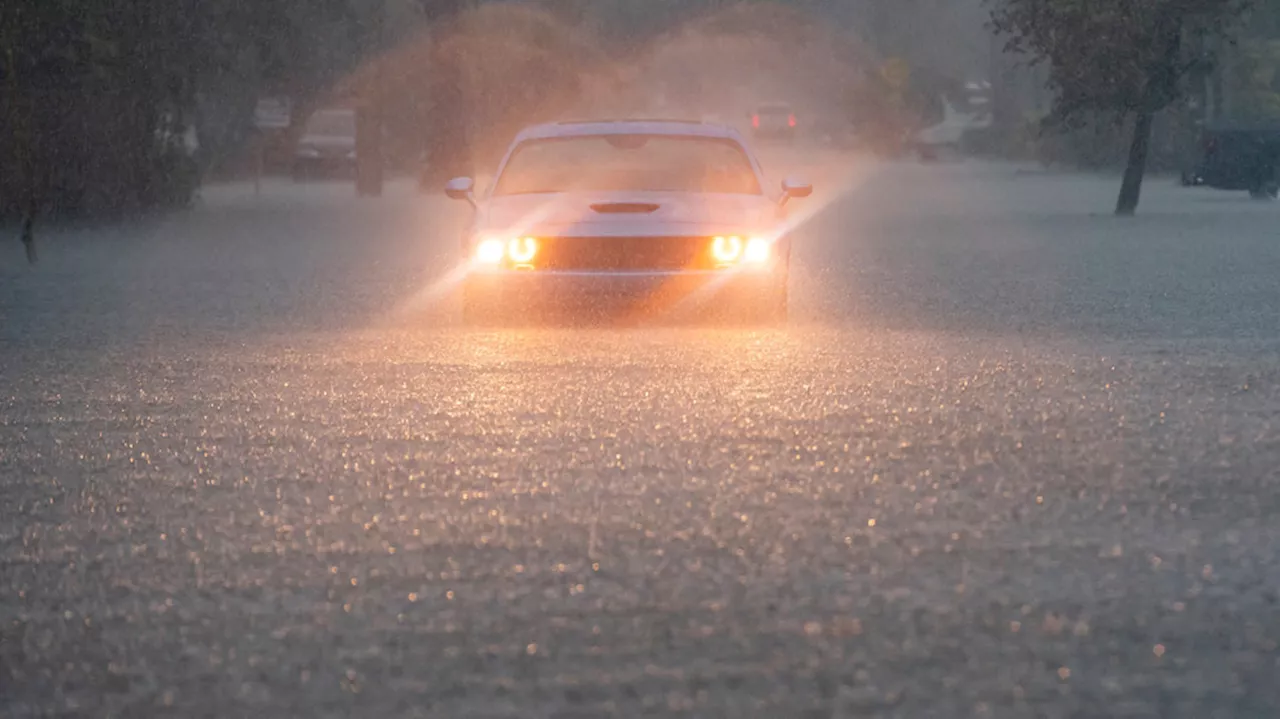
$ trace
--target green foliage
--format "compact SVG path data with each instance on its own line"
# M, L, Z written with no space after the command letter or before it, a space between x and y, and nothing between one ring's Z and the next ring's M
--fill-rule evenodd
M993 3L992 25L1008 37L1007 50L1027 54L1048 66L1048 83L1056 98L1046 125L1079 133L1091 122L1102 121L1104 129L1132 118L1132 137L1128 147L1125 175L1116 209L1118 215L1131 215L1138 205L1143 178L1152 149L1156 115L1184 98L1187 78L1207 71L1212 61L1208 41L1224 36L1251 6L1253 0L988 0Z
M293 97L297 120L323 102L369 98L369 68L387 71L376 86L391 87L386 116L398 157L417 157L424 148L451 163L475 149L482 156L524 122L552 116L608 88L651 85L653 76L631 70L663 71L678 53L746 76L767 57L770 66L756 75L786 75L802 96L821 83L832 107L865 125L905 126L871 73L859 69L879 64L854 39L854 28L895 26L903 32L922 3L903 0L637 0L29 0L0 1L0 216L19 214L33 203L46 212L113 213L184 204L194 194L202 172L234 167L236 154L254 140L251 121L254 104L263 94ZM665 91L691 103L747 90L713 80L719 71L700 67L702 73L666 72ZM837 83L810 70L820 62L848 68ZM701 36L681 33L689 26L714 39L721 51L701 46ZM181 139L198 129L199 147L192 155ZM816 19L811 25L791 20L793 15ZM388 55L404 62L377 62Z
M1280 123L1280 39L1274 40L1245 40L1238 44L1236 58L1225 80L1227 90L1235 96L1233 120L1248 123Z
M994 5L992 13L993 28L1007 36L1007 50L1032 56L1034 62L1048 63L1050 88L1057 94L1050 122L1068 126L1100 113L1156 112L1180 100L1184 90L1183 80L1190 74L1207 69L1213 59L1202 50L1204 38L1223 35L1250 5L1252 0L990 0Z
M380 0L60 0L12 0L0 4L0 163L0 215L20 213L33 204L46 211L78 213L124 212L186 203L198 185L197 164L208 164L221 145L242 142L255 99L263 89L286 87L304 94L314 92L348 67L360 50L374 42L361 25ZM191 157L181 141L192 126L200 126L205 144L201 156Z

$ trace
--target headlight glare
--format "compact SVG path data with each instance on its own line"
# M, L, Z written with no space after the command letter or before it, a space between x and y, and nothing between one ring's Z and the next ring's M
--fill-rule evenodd
M757 264L767 262L772 254L772 247L770 242L763 238L753 237L748 240L744 252L745 262Z
M712 256L719 265L726 265L735 263L741 258L743 251L743 240L737 236L717 236L713 238L711 249Z
M497 264L502 261L506 250L504 243L500 240L491 238L483 240L477 245L475 253L476 260L482 264L492 265Z
M507 248L507 254L512 261L517 264L526 264L531 263L538 251L538 243L536 238L529 237L511 239Z

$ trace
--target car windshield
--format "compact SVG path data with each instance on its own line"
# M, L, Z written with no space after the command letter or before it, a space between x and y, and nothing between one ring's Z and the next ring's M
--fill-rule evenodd
M572 191L660 191L741 194L761 194L762 190L756 173L742 146L731 139L680 136L629 134L568 137L524 141L513 152L495 186L494 195L549 193Z

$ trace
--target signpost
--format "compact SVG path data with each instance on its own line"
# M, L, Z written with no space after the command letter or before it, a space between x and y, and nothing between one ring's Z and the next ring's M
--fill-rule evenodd
M260 196L261 190L261 179L264 171L265 157L265 134L271 132L278 132L289 128L292 120L292 103L289 98L281 97L267 97L259 100L255 109L254 120L254 127L259 133L255 146L255 167L254 180L255 196Z

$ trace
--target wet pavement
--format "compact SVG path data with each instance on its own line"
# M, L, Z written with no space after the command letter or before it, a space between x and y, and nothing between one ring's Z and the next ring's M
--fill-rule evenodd
M820 186L797 233L791 322L782 328L628 326L461 328L452 295L459 209L401 186L381 201L357 203L345 187L269 184L261 199L243 186L211 188L195 211L106 229L69 227L50 232L37 268L23 267L17 240L0 249L0 716L933 717L1256 717L1280 714L1280 206L1152 180L1139 218L1110 218L1116 180L980 164L889 165L811 155L767 158L771 171L794 159Z

